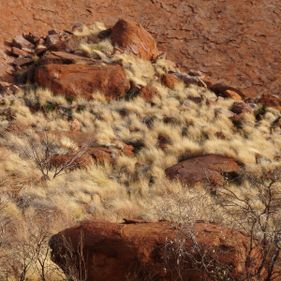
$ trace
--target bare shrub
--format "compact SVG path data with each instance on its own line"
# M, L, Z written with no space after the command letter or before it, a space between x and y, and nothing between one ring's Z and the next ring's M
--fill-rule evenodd
M5 275L5 271L4 262L7 256L7 254L5 251L1 250L6 247L8 243L6 236L6 230L10 222L9 218L6 216L5 211L6 204L4 200L2 199L0 199L0 279L4 277Z
M177 228L179 224L180 225L189 226L191 227L195 222L199 220L216 221L221 215L219 207L216 206L213 199L208 192L209 191L199 187L194 190L193 188L183 187L178 190L174 190L173 192L168 192L161 194L160 200L156 200L153 207L156 212L156 216L160 219L166 220L172 222Z
M184 277L187 272L191 272L200 274L200 280L204 278L207 280L220 281L232 281L236 280L231 276L231 273L233 268L229 265L221 262L218 256L214 251L210 251L201 245L197 240L196 235L190 227L182 227L182 226L176 230L178 231L176 239L172 240L167 239L165 244L164 257L164 262L165 266L174 276L175 280L185 280ZM187 240L191 241L191 245L187 250L186 242ZM171 269L171 263L173 266Z
M218 257L216 252L210 251L200 244L197 239L197 235L194 231L193 227L195 223L204 221L211 222L221 220L223 216L222 209L216 205L208 190L205 190L199 187L195 190L185 186L185 190L181 190L172 194L167 194L163 199L162 204L157 204L156 209L160 218L170 221L172 225L176 230L176 239L166 239L165 245L163 251L163 265L166 271L173 276L174 280L183 280L187 272L199 272L205 276L208 280L221 281L232 281L231 272L232 268L228 265L222 263ZM187 241L192 241L188 244L187 248Z
M213 195L213 201L209 199L208 194L200 193L196 189L196 195L190 195L189 191L185 194L181 191L179 196L164 199L159 217L174 221L174 226L177 231L177 237L172 240L167 240L164 253L165 265L168 269L170 264L176 264L175 268L169 271L176 270L176 278L180 280L184 280L183 275L187 270L201 272L205 275L207 279L217 281L221 280L238 281L266 281L279 280L281 274L280 267L281 225L281 168L276 169L264 172L262 176L258 176L251 174L246 174L244 177L245 184L241 186L237 186L229 184L222 187L217 187L216 191ZM242 263L244 263L245 272L237 277L234 273L232 266L221 261L215 251L200 244L197 239L197 235L193 229L194 223L201 219L207 222L214 221L220 224L236 230L241 231L248 237L245 256L243 258ZM191 241L191 244L186 244L187 241ZM205 211L200 210L205 207Z
M44 134L44 137L39 141L34 140L30 142L29 146L24 152L25 156L33 160L40 171L42 175L44 180L50 179L50 173L53 172L51 177L53 179L69 170L72 170L79 167L79 161L87 151L89 144L85 144L71 155L68 160L61 163L61 164L54 167L50 161L53 156L57 155L56 146L49 138L47 134Z
M220 189L218 193L219 200L225 211L231 220L230 223L235 227L242 230L250 236L248 248L248 253L245 261L246 275L244 280L254 280L255 277L258 280L275 280L280 277L281 271L277 267L280 262L281 232L281 167L276 169L265 172L263 176L257 177L250 174L246 175L246 179L249 181L250 185L246 190L236 191L226 186ZM256 250L261 251L261 256L258 264L252 264L251 256Z
M2 209L2 204L0 204L0 223L1 227L0 244L0 280L7 281L13 280L22 281L34 280L39 281L64 281L66 279L62 272L50 259L50 250L48 246L48 242L51 235L50 228L52 224L50 221L50 217L45 213L44 217L49 221L49 223L44 221L41 216L30 216L26 215L26 221L24 221L19 218L18 220L9 216L5 209L6 205Z
M52 256L53 260L59 259L61 267L66 276L69 281L87 281L87 253L85 252L84 239L84 235L81 231L76 244L72 242L69 238L68 240L65 236L61 236L58 240L49 242L52 243L56 243L56 253L59 253L58 256Z

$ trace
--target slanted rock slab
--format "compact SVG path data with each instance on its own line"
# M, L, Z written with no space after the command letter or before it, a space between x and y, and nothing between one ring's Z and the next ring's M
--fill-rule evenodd
M95 91L101 92L109 100L122 98L128 90L130 86L123 69L120 65L105 65L99 64L93 65L67 64L49 64L47 65L43 65L37 68L35 72L35 81L40 87L47 88L56 94L60 94L72 98L80 97L88 100L92 98Z
M25 39L23 35L19 35L15 37L12 43L12 46L15 47L22 49L25 48L30 49L34 48L34 46L31 42L26 39Z

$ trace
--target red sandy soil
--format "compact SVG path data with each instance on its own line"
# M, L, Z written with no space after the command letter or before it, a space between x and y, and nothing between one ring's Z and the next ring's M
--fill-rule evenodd
M0 77L7 69L7 59L1 50L4 50L4 41L24 32L32 32L36 34L44 34L51 29L70 29L73 23L80 22L87 24L100 20L110 25L116 22L118 18L132 19L140 23L151 32L158 42L161 50L167 51L169 58L188 69L198 69L209 75L217 81L226 83L240 89L249 95L259 95L264 93L277 94L281 95L281 7L280 0L178 0L50 0L0 0L0 8L1 14L0 21Z

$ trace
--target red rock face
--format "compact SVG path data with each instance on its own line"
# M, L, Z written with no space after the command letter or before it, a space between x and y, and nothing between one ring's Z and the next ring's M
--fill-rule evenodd
M221 96L225 98L230 98L234 100L241 100L243 95L243 93L237 89L234 88L220 83L216 83L212 85L210 85L209 89L214 92L217 96Z
M46 34L49 29L54 28L59 30L70 29L73 24L78 21L90 24L98 18L111 26L120 18L128 18L143 25L155 38L161 51L167 51L169 58L181 65L189 68L202 70L206 74L210 75L212 79L240 89L245 94L254 96L269 93L280 94L281 80L280 68L281 64L280 56L281 42L280 37L281 31L280 0L263 0L251 1L239 0L217 1L195 0L188 1L176 0L133 1L129 0L122 0L122 5L119 0L95 0L94 4L87 0L74 1L56 0L23 0L19 1L0 1L0 11L3 11L0 18L0 48L4 49L4 41L23 33L34 32L40 35ZM6 74L8 62L0 52L0 77Z
M52 259L66 272L77 270L82 259L85 263L81 266L85 269L87 281L119 281L130 280L141 281L145 280L158 281L177 281L179 277L176 271L179 268L177 264L178 253L175 241L175 237L182 237L168 222L119 224L97 221L83 223L79 226L65 230L51 238L50 245L52 252ZM230 268L229 275L236 280L245 277L245 262L247 255L247 248L250 242L249 238L240 232L209 223L196 223L190 230L194 235L195 239L193 242L188 234L183 236L187 239L183 245L190 254L193 250L195 241L200 249L198 252L194 251L194 256L205 253L206 263L211 260ZM186 257L181 267L182 281L208 281L215 280L206 275L203 267L196 266L190 259ZM257 247L252 252L249 270L256 266L259 256ZM73 249L71 259L69 259L69 249Z
M113 44L124 50L132 53L144 59L150 60L156 58L159 53L156 42L154 39L141 25L131 21L120 20L112 27L111 37Z
M222 185L225 181L224 175L230 174L231 175L235 175L239 173L242 167L232 158L220 155L211 154L201 156L193 157L183 161L165 170L167 177L173 180L176 179L180 180L183 183L189 185L193 185L197 183L208 183L214 185Z
M234 113L240 115L238 114L242 114L252 112L252 108L247 104L243 102L234 102L231 107L230 110Z
M139 96L143 98L144 100L148 102L149 102L150 100L151 102L154 97L159 96L159 94L158 90L154 87L150 85L146 85L148 86L145 86L140 89Z
M91 99L94 92L99 90L108 100L122 98L129 88L129 83L125 75L125 73L122 67L118 65L84 65L72 64L68 65L58 64L41 65L36 71L35 76L35 80L39 86L50 89L54 94L61 94L67 97L75 98L76 97L81 97L87 99Z
M170 89L174 90L176 86L180 81L175 75L171 74L164 74L161 78L162 83L167 87Z
M260 99L259 102L266 106L274 107L275 108L280 111L281 111L281 98L280 96L276 96L268 94L263 95Z

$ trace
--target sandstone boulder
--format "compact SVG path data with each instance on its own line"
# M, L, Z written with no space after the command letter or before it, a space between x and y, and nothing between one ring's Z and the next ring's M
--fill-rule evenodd
M268 94L264 94L259 100L260 103L264 105L269 107L273 107L278 110L281 111L281 97L279 96Z
M98 146L96 147L90 147L87 151L87 152L96 163L104 164L105 163L112 163L113 161L114 156L113 155L113 149L103 146Z
M43 65L36 69L35 74L35 80L38 85L44 88L47 88L56 94L61 94L67 97L74 98L79 97L87 99L91 99L94 92L99 90L108 100L122 98L130 86L123 69L120 65L105 65L99 64L93 65L71 64L49 64L47 65Z
M62 32L58 32L55 30L50 30L45 38L44 43L48 50L59 51L63 51L67 50L68 51L73 52L85 38L81 37L77 37L72 34L71 33L66 31Z
M252 110L251 106L243 102L234 102L231 107L230 109L233 113L238 114L248 113L252 112Z
M51 51L47 53L40 59L40 63L41 65L46 64L90 64L91 62L88 58L74 54L63 51Z
M66 274L80 272L80 278L84 277L86 281L119 281L130 280L173 281L177 280L190 281L233 280L243 280L246 273L245 267L248 266L248 271L255 267L259 256L257 248L253 247L252 252L248 255L250 240L247 236L240 232L211 223L198 222L189 229L193 236L177 230L175 226L167 222L116 224L100 221L88 221L78 226L67 229L53 236L49 242L52 260L60 266ZM181 238L181 250L185 249L188 255L180 255L178 242ZM215 279L211 272L219 273L223 279ZM246 264L246 258L250 261ZM179 269L182 276L179 276Z
M175 75L171 74L164 74L161 78L162 83L167 87L172 90L175 89L176 86L180 81Z
M174 74L178 79L182 80L185 84L189 86L190 85L196 85L200 87L204 87L206 88L208 87L204 80L204 75L200 75L200 72L187 72L189 73L174 72Z
M93 161L96 163L100 164L109 163L113 162L113 154L112 156L113 151L111 149L101 146L95 146L97 147L92 147L86 148L83 152L83 149L79 150L76 152L70 152L65 154L61 154L55 155L50 158L50 165L55 168L58 169L62 167L66 167L68 170L72 170L76 169L85 168L90 165Z
M236 161L232 158L220 155L212 154L208 154L210 155L197 156L189 158L186 160L182 161L175 165L166 169L165 172L168 178L173 179L171 180L178 179L183 183L189 185L193 185L197 183L207 183L213 185L223 185L226 178L230 178L237 177L241 169L241 165Z
M224 95L227 99L228 98L238 101L242 100L242 98L237 91L232 90L228 89L229 90L225 90Z
M239 101L240 100L242 100L243 94L240 90L234 88L221 83L217 83L210 86L209 87L210 90L214 92L217 96L222 96L220 97L228 98Z
M139 96L143 98L144 100L148 102L152 101L153 98L159 95L159 93L157 89L153 86L149 85L142 87L139 92Z
M10 51L11 55L17 57L23 57L29 55L29 52L26 50L15 47L12 47Z
M144 59L150 60L156 58L159 53L156 42L154 39L141 25L131 21L121 19L113 26L111 34L111 39L114 45L116 45L121 49L132 53Z

